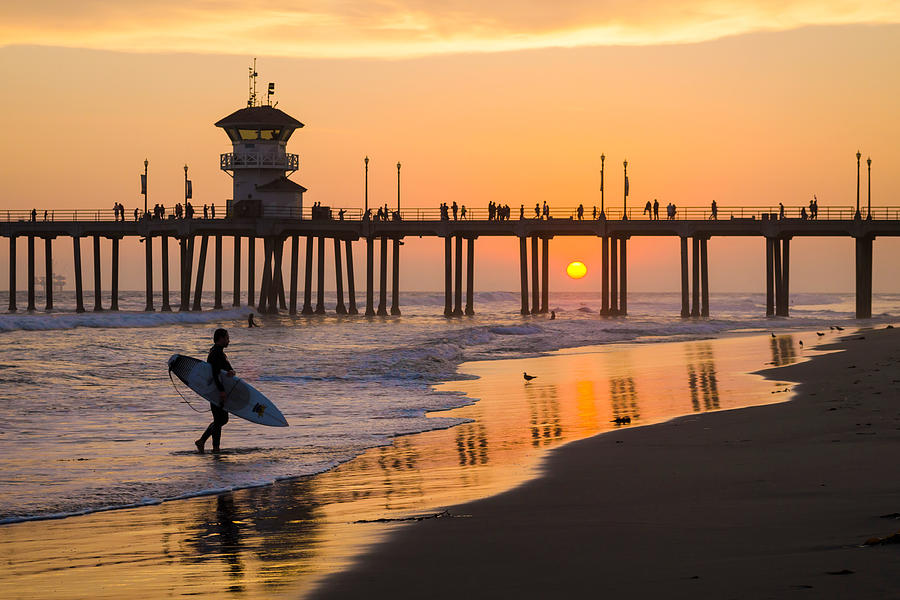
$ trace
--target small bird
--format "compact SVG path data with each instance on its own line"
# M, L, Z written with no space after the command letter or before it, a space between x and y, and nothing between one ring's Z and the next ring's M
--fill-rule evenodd
M622 417L617 417L610 422L621 425L622 424L630 424L631 420L630 416L626 416Z
M525 380L526 381L530 381L536 378L536 376L528 375L527 372L523 372L523 376Z
M843 327L839 326L835 326L834 328L839 331L843 331L844 329Z
M773 333L771 333L771 337L774 338L777 336Z
M803 341L801 340L798 342L801 348L803 347Z
M825 334L820 332L816 332L816 335L820 337L824 336Z

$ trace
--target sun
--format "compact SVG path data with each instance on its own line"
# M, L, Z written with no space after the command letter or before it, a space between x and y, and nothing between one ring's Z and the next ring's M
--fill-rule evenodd
M574 279L579 279L585 276L587 272L587 268L582 262L578 261L574 261L569 264L566 269L568 276Z

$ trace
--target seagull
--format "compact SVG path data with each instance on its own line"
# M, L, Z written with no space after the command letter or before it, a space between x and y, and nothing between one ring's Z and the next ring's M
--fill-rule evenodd
M526 381L530 381L536 378L536 376L528 375L527 372L523 372L523 376Z
M835 329L839 331L843 331L844 328L840 326L835 326Z
M803 347L803 341L801 340L798 342L801 348Z
M771 333L771 337L774 338L777 336L773 333Z
M617 417L611 421L612 423L619 424L630 424L631 420L630 416L626 416L622 417Z
M824 336L825 334L820 332L816 332L816 335L820 337Z

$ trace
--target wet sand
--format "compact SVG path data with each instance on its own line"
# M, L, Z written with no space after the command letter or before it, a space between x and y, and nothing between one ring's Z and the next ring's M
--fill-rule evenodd
M314 591L321 578L339 573L324 589L333 597L368 596L369 568L383 576L379 594L418 596L450 573L466 573L474 585L504 595L507 587L521 595L541 588L513 575L524 570L560 585L557 566L516 554L546 539L550 550L559 513L579 514L578 505L567 504L567 492L591 502L581 507L596 518L564 524L590 534L590 545L618 548L619 501L638 506L633 498L614 499L630 485L647 488L653 509L636 522L653 524L670 498L655 470L689 449L700 453L701 466L719 452L718 442L678 429L694 422L689 419L650 428L635 427L684 415L786 400L789 384L746 374L762 365L787 365L805 356L793 335L755 336L701 341L652 343L581 348L532 359L467 363L460 369L479 378L442 384L439 391L462 391L479 402L444 413L472 420L458 427L396 438L391 445L373 449L328 473L237 492L51 521L28 522L0 527L0 556L6 567L0 575L0 596L7 598L153 598L170 595L234 596L244 598L294 597ZM575 565L592 554L570 545L584 540L565 538L555 558ZM659 533L647 524L626 527L649 537L642 543L653 547L673 530L662 518ZM445 507L497 495L541 474L545 476L511 493L442 513ZM571 441L618 429L614 434L570 445L542 464L546 451ZM360 563L362 570L347 571L366 548L387 539L388 543ZM580 452L583 443L611 448L571 460L559 458ZM690 464L696 459L688 456L671 471L701 476ZM740 435L732 445L749 451L765 441L761 434L753 444ZM536 486L539 490L550 482L550 488L525 502L514 499ZM522 381L522 369L539 375L531 384ZM427 557L430 567L414 571L413 565ZM618 417L632 420L627 426L610 422ZM606 453L611 465L583 461L602 459ZM470 537L470 527L489 529ZM632 463L618 463L621 456L631 456ZM514 498L512 506L502 504L504 498ZM637 441L647 436L645 451Z
M371 550L352 570L330 577L312 598L567 598L582 597L679 598L900 598L900 544L863 545L869 538L886 538L900 530L900 482L895 461L900 443L900 339L894 329L849 335L844 341L819 349L835 351L801 363L765 372L768 377L798 381L792 402L680 418L650 427L631 428L574 442L551 452L541 464L540 477L494 497L450 508L447 517L411 523ZM806 334L807 348L816 335Z

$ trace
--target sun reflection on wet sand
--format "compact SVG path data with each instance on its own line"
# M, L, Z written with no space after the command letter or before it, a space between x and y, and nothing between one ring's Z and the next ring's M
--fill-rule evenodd
M544 449L620 427L656 423L679 415L785 401L784 384L746 374L770 364L785 365L801 358L790 335L728 338L702 341L582 348L529 359L465 363L459 370L479 378L437 385L438 391L461 391L479 402L435 416L456 416L472 420L454 428L395 438L391 446L375 448L327 473L222 495L50 521L29 522L0 527L0 555L6 567L0 578L0 596L10 598L155 597L178 594L263 598L308 590L319 577L348 566L355 555L405 519L433 517L445 507L501 492L536 475ZM529 383L522 380L522 370L539 377Z

